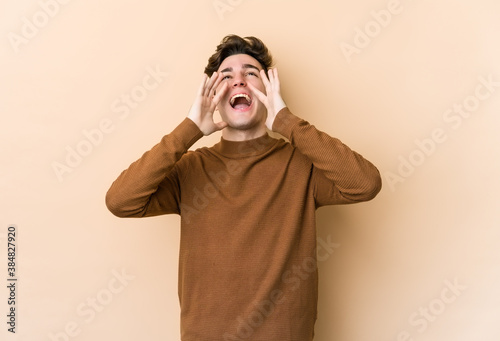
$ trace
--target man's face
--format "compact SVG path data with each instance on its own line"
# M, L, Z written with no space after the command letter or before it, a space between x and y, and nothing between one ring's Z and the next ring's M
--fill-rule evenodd
M217 71L223 75L223 81L220 83L227 82L228 88L218 105L218 107L222 120L228 123L229 127L240 130L247 130L264 125L267 115L267 109L252 93L248 85L250 83L265 94L265 87L261 79L259 72L262 68L261 64L254 58L245 54L238 54L227 57L222 63Z

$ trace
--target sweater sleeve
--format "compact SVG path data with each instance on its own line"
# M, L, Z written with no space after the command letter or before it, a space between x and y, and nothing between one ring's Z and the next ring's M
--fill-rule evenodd
M381 178L378 169L370 162L344 144L339 140L317 129L306 121L292 114L288 108L283 108L278 114L273 124L273 130L288 138L291 144L312 162L312 171L311 180L317 207L336 204L345 204L366 201L373 199L381 189Z
M143 217L175 213L179 214L179 199L180 195L178 174L176 164L192 145L204 135L190 119L186 118L169 134L164 136L161 141L139 159L130 165L128 169L124 170L113 183L106 194L106 205L113 214L119 217Z

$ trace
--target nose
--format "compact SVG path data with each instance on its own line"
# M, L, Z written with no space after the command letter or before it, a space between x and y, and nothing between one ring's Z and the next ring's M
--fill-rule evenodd
M237 87L246 86L246 83L244 79L240 76L241 77L235 77L233 81L233 87Z

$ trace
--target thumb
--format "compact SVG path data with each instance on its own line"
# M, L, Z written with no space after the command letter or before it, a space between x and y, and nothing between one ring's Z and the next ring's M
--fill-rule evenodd
M216 128L216 132L217 131L221 130L228 126L228 123L224 121L220 121L222 122L214 123L214 124Z

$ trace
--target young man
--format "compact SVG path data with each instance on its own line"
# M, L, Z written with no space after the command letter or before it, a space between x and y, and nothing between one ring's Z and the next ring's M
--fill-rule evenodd
M316 316L317 290L315 211L320 206L361 202L374 198L381 188L381 177L374 165L336 139L329 136L290 112L280 94L280 85L277 69L271 69L272 58L264 44L257 38L231 35L224 38L207 65L202 83L187 117L169 134L119 176L107 193L106 202L110 211L120 217L144 217L175 213L181 216L181 232L179 266L179 295L181 310L181 340L186 341L308 341L313 339ZM196 141L219 130L223 132L220 142L211 147L187 151ZM270 137L266 129L279 133L291 142ZM223 121L215 123L212 115L217 108Z

